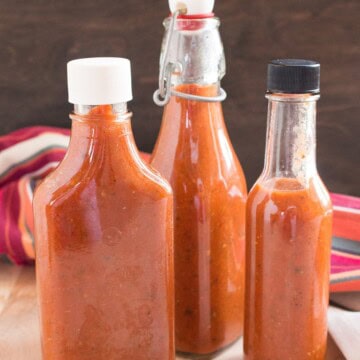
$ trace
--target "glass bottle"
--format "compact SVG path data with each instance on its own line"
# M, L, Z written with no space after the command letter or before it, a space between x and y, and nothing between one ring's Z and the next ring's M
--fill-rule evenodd
M247 360L264 359L324 359L326 350L327 328L327 311L329 291L329 276L332 223L332 207L329 195L317 172L315 154L316 140L315 136L316 106L319 94L320 63L303 60L277 60L270 63L268 69L268 127L264 170L249 194L246 213L247 218L246 233L246 283L244 352Z
M72 121L71 141L66 156L55 171L42 182L36 192L34 202L36 241L36 267L41 319L43 358L52 360L91 359L155 359L174 360L173 313L173 221L172 192L168 183L141 160L134 141L126 102L131 100L130 63L125 59L94 58L76 60L68 63L69 101L76 104L70 117ZM109 103L114 105L78 105L86 103L100 104Z
M215 101L221 92L220 82L225 73L225 60L219 30L220 20L210 15L202 18L181 16L176 19L173 32L171 28L171 18L167 18L164 23L166 29L160 62L164 61L165 53L173 70L167 80L171 85L171 95L169 103L165 106L160 133L150 163L171 183L174 193L175 319L176 350L180 353L202 355L211 354L223 349L243 335L243 319L245 236L245 206L247 190L242 168L231 144L224 121L221 102ZM171 31L171 42L167 41Z

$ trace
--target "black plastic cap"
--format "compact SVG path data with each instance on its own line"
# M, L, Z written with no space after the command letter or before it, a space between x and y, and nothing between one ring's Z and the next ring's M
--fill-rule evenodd
M320 93L320 63L311 60L291 59L279 59L271 61L268 65L267 80L267 92L276 93L304 94L307 93Z

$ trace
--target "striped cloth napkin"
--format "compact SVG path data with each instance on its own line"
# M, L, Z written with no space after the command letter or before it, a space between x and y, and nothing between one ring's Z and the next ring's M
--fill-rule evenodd
M334 292L360 290L360 198L337 194L331 194L334 209L333 232L332 250L331 259L331 278L330 289Z
M33 264L35 255L34 250L32 200L34 190L38 182L55 168L66 152L69 140L69 130L49 127L31 127L15 131L8 135L0 137L0 256L18 265ZM360 291L360 199L343 195L331 194L334 206L333 246L331 260L331 279L330 288L332 292L347 291ZM149 157L143 154L145 160Z
M56 167L60 160L64 157L69 141L69 130L46 127L31 127L18 130L7 135L0 137L0 254L17 264L32 264L35 256L34 249L33 224L32 199L34 190L38 182Z

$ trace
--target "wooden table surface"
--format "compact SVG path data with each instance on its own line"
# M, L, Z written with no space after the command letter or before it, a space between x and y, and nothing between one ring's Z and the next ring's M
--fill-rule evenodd
M35 279L34 267L18 267L8 264L0 263L0 359L5 360L41 360L38 315L36 296ZM217 360L242 360L240 341L230 349L218 357ZM337 360L346 359L341 353L335 342L329 336L329 342L327 360Z

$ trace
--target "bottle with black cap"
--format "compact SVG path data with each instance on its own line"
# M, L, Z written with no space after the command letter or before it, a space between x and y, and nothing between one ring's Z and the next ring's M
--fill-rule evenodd
M246 286L244 350L246 359L324 359L326 350L327 326L327 316L332 218L332 207L329 195L317 172L315 152L316 140L315 136L316 104L319 97L320 64L313 60L274 60L268 65L267 96L269 101L267 138L264 170L249 194L247 203L246 254Z

